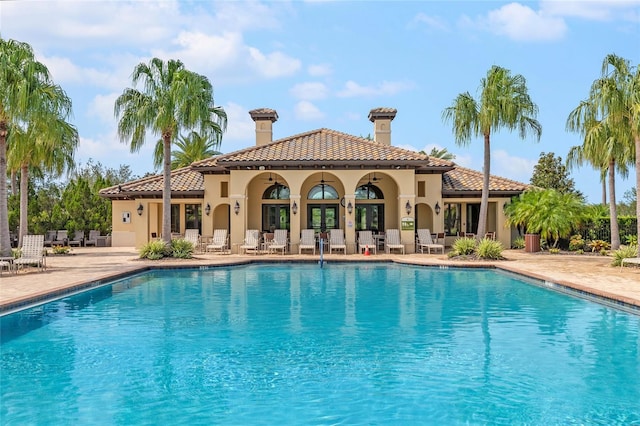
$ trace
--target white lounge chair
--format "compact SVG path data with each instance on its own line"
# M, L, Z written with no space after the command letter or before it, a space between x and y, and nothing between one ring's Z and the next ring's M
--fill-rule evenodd
M79 231L75 231L74 234L73 238L68 241L68 245L71 246L76 246L80 247L83 245L84 239L84 231L80 230Z
M23 238L23 243L21 249L21 253L20 257L14 260L14 266L18 269L27 265L34 265L39 269L46 269L46 260L44 254L44 235L25 235Z
M98 230L91 230L90 229L88 238L85 241L85 247L90 245L97 246L98 237L100 236L100 231Z
M398 229L388 229L385 233L385 251L390 254L392 250L401 250L403 255L405 253L405 245L401 242L401 238L400 233Z
M377 254L377 245L373 237L373 232L369 230L367 231L359 231L358 236L358 248L360 253L364 254L367 248Z
M312 250L315 256L316 243L315 232L313 229L305 229L301 231L301 239L299 245L299 254L301 254L303 250Z
M269 244L268 248L269 252L281 250L283 255L287 252L288 243L287 230L285 229L276 229L274 232L274 236L273 241Z
M57 233L57 231L53 230L48 230L45 237L44 242L44 246L51 247L53 243L56 239Z
M55 240L52 243L52 245L56 246L60 245L65 246L63 245L68 245L68 231L66 230L58 230L56 236Z
M186 229L185 232L184 239L192 243L192 244L194 248L194 252L199 252L201 247L201 240L200 236L199 231L198 229Z
M344 254L346 254L346 245L344 237L344 231L341 229L331 229L330 232L329 253L331 254L333 250L343 250Z
M215 229L212 240L206 247L206 252L211 251L215 253L216 251L224 252L228 249L228 233L227 229Z
M259 231L254 229L255 230L246 230L244 242L239 247L240 250L245 252L246 254L248 250L253 250L256 255L259 251L260 240Z
M435 251L440 250L444 253L445 245L441 244L434 243L429 229L418 229L417 232L418 239L417 246L421 253L424 253L424 248L427 248L429 255L432 249Z

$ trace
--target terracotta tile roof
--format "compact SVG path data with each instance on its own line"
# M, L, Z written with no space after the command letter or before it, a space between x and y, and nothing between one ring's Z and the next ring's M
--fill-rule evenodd
M457 166L453 169L443 174L442 195L476 195L476 193L481 193L483 182L483 173L467 168ZM504 193L519 193L529 188L530 185L497 176L490 175L489 188L490 192L498 192L504 195Z
M193 163L192 168L196 170L219 169L223 167L239 167L263 165L297 167L313 167L321 163L329 164L336 167L397 167L422 168L445 171L454 165L448 161L431 158L427 155L413 151L387 145L380 144L365 138L351 135L333 130L323 128L277 140L267 145L250 147L242 150Z
M159 174L128 182L100 190L100 195L104 197L116 199L124 199L145 196L143 197L161 198L163 189L163 175ZM202 197L204 194L204 179L202 174L188 167L172 170L171 185L171 198Z

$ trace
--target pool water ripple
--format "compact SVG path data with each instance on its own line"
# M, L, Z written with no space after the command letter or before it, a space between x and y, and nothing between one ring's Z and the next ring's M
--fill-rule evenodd
M123 280L96 290L1 318L0 418L3 424L375 424L627 424L640 423L640 317L531 285L494 271L443 270L399 265L328 265L322 270L312 265L256 265L239 267L153 272Z

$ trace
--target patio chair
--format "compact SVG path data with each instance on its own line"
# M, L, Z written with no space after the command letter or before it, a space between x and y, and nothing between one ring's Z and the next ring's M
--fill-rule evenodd
M214 252L214 253L218 251L223 252L227 250L228 246L228 233L227 229L215 229L212 240L209 244L206 245L206 252L210 251Z
M74 234L73 238L68 241L68 245L71 246L76 246L80 247L83 245L84 239L84 231L80 230L79 231L75 231Z
M254 230L246 230L244 242L239 247L240 250L244 250L245 254L249 250L253 250L255 255L259 252L260 246L259 248L260 242L260 235L258 230L252 229Z
M305 229L301 231L301 238L299 246L299 254L301 254L303 250L312 250L315 256L316 243L315 232L313 229Z
M97 246L98 237L100 236L100 231L98 230L91 230L90 229L88 238L85 241L85 247L90 246L90 245Z
M268 251L276 251L281 250L283 255L286 253L288 246L288 238L286 229L276 229L274 232L274 237L272 242L268 246Z
M18 269L27 265L35 265L39 270L44 269L46 270L46 260L44 254L44 235L25 235L23 238L23 242L20 257L14 260L14 266Z
M401 250L403 255L405 253L405 245L401 242L401 238L400 234L399 229L388 229L385 233L385 250L389 255L392 250Z
M51 247L53 243L56 239L57 233L57 231L53 230L48 230L45 237L44 242L44 246L49 247Z
M430 255L432 248L434 251L441 250L443 254L445 246L441 244L434 243L429 229L418 229L417 232L418 239L417 246L421 253L424 253L424 248L428 248L427 249Z
M495 240L495 232L487 232L484 237L485 239L494 240Z
M329 249L329 253L331 254L333 250L343 250L344 254L346 254L346 245L344 237L344 231L341 229L331 229L329 233L330 238Z
M66 230L58 230L56 236L55 240L52 243L52 245L60 245L64 246L68 245L68 231Z
M201 241L198 229L186 229L185 232L184 239L187 241L191 242L194 248L194 252L199 252L200 250L201 245L200 243Z
M368 246L369 250L374 252L374 254L377 253L377 246L375 241L373 237L373 234L371 230L364 231L358 231L358 249L360 253L364 254Z
M11 273L13 270L13 265L12 261L6 260L0 260L0 276L2 276L2 271L6 268L9 273Z

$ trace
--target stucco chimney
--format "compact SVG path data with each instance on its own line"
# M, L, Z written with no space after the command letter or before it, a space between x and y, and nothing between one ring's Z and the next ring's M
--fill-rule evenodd
M272 124L279 119L276 110L265 108L260 108L249 111L249 113L256 125L256 145L259 146L268 144L273 141Z
M386 108L382 107L372 109L369 114L369 120L374 123L374 141L377 143L387 145L391 145L391 121L396 117L397 110L393 108Z

